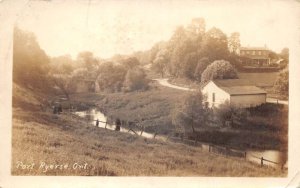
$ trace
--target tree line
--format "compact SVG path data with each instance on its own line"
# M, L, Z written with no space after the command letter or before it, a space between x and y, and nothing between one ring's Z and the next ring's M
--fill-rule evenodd
M214 27L206 31L206 26L204 18L194 18L187 27L179 26L174 32L171 38L166 42L161 42L154 45L150 51L150 62L152 62L152 68L163 77L166 73L173 77L183 77L200 82L201 82L202 72L212 63L217 60L223 60L229 62L235 61L236 54L240 44L239 33L235 32L228 37L218 28Z
M244 71L244 66L247 66L248 58L239 56L238 53L241 46L240 39L240 34L237 32L233 32L228 36L216 27L206 30L205 20L202 18L194 18L186 27L180 26L176 29L170 39L164 42L159 42L153 46L149 52L140 59L147 58L150 63L152 63L152 70L164 77L166 75L173 78L184 78L203 84L212 79L223 79L238 78L237 70ZM282 72L274 83L273 91L281 95L286 99L288 95L288 77L289 49L284 47L280 53L276 53L270 50L269 53L269 57L272 63L268 67L276 67ZM262 67L261 72L265 71Z
M16 27L14 31L13 60L13 81L21 86L37 91L49 93L53 94L62 93L68 98L71 93L75 92L77 84L80 80L85 80L94 81L102 91L117 92L121 91L126 92L140 90L144 90L148 88L148 81L145 73L138 59L134 57L124 57L120 58L116 61L105 60L94 56L93 53L87 51L79 53L76 59L74 60L68 55L56 57L49 57L40 47L34 34L30 32L24 31Z

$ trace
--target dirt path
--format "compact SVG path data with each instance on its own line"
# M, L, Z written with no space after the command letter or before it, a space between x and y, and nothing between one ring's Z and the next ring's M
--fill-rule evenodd
M174 85L168 82L168 78L162 78L164 79L160 78L162 79L152 79L158 82L159 84L163 86L172 88L181 90L190 91L195 91L195 89L192 89L184 87ZM274 98L267 98L266 101L268 103L276 103L281 104L288 105L288 101L281 100Z
M176 89L188 91L193 91L196 89L192 89L184 87L178 86L171 84L168 82L168 78L163 78L165 79L152 79L156 81L160 84L160 85Z
M268 98L266 99L267 103L276 103L281 104L288 105L288 101L276 99L277 98Z

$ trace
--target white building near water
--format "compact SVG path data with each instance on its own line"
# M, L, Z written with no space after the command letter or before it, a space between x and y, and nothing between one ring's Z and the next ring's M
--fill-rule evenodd
M225 79L223 80L212 80L202 87L202 92L206 97L206 102L209 107L217 107L221 104L225 103L227 101L231 105L238 107L252 107L260 105L266 102L266 91L255 86L250 83L249 81L241 79Z

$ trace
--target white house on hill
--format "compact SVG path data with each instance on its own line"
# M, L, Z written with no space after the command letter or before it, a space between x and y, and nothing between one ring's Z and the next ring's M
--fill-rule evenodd
M241 79L225 79L223 80L212 80L202 87L202 92L206 97L206 101L209 107L217 107L222 104L228 101L231 105L239 107L250 107L257 106L261 104L266 103L266 91L255 86L250 83L249 81Z

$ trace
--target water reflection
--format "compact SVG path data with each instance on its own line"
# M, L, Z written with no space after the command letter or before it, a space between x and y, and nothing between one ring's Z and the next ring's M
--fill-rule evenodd
M268 160L278 163L279 164L275 164L271 162L265 161L263 161L264 165L266 165L274 167L281 167L282 164L284 164L284 167L287 168L287 154L279 151L273 150L246 150L246 159L253 162L260 164L261 162L261 157ZM87 111L81 111L75 112L75 114L81 117L86 118L88 122L94 126L96 126L96 122L97 118L99 121L99 123L98 127L103 128L105 128L111 130L115 130L116 126L117 125L106 123L108 120L106 116L98 110L93 108ZM137 131L133 132L128 129L121 126L120 131L121 132L126 132L132 134L136 134L140 135L142 131ZM207 143L200 143L202 144L197 144L205 151L209 151L209 144ZM143 132L141 136L147 138L154 138L154 134L146 132ZM168 139L167 138L163 136L156 136L155 139L157 139L165 141Z
M99 124L98 127L103 128L109 129L110 130L114 130L116 129L116 125L115 124L111 124L107 122L108 120L106 116L98 110L94 109L89 109L91 110L83 111L79 111L75 112L75 114L81 117L86 118L88 122L94 126L96 126L96 120L99 120ZM149 138L154 138L154 135L155 137L155 139L164 140L165 142L166 138L162 136L156 136L154 134L150 133L144 131L141 135L141 131L139 131L133 130L136 132L131 131L128 129L121 126L120 131L121 132L126 132L132 134L137 134L142 136L142 137Z
M287 160L287 155L286 153L275 150L265 150L261 151L253 150L249 150L248 149L246 157L248 161L249 160L260 164L261 162L261 157L262 157L267 160L262 161L264 165L266 165L274 167L281 167L281 165L284 165L285 168L287 168L288 161ZM276 162L278 164L275 164ZM268 160L270 161L265 161ZM271 161L273 162L268 162ZM274 161L275 163L273 163Z

